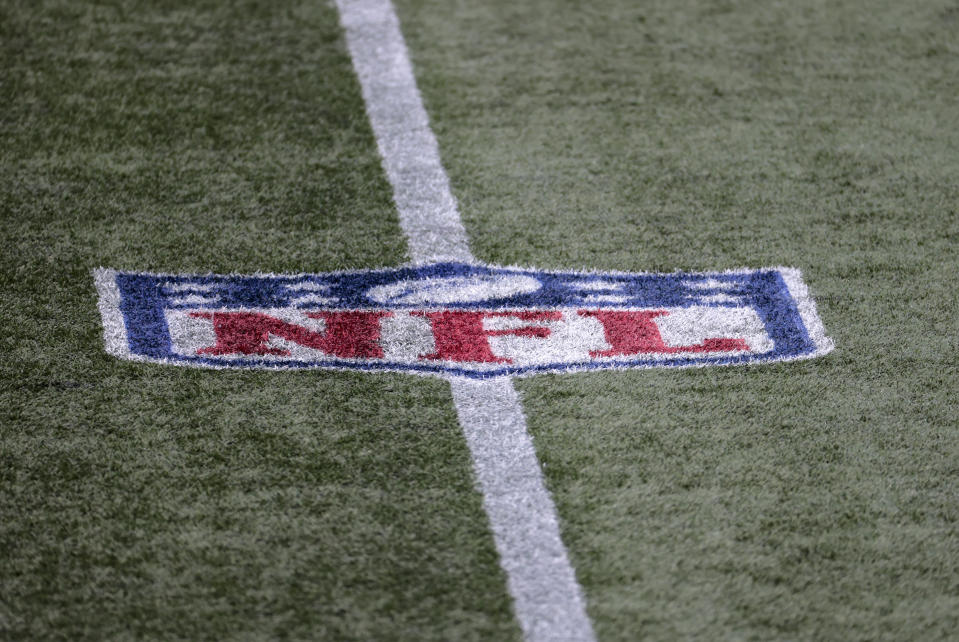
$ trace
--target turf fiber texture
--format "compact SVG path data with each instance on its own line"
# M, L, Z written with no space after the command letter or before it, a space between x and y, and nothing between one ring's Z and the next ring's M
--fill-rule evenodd
M957 394L959 187L959 7L954 0L795 2L401 2L396 7L474 252L483 261L548 269L701 270L787 265L801 268L837 350L816 361L750 367L540 376L516 383L599 639L948 639L959 626L959 440ZM5 2L0 8L0 325L0 636L11 639L515 639L519 636L445 381L401 375L316 372L214 372L119 362L104 353L90 269L97 267L174 272L295 272L390 266L405 262L405 247L333 7L323 2L47 2Z

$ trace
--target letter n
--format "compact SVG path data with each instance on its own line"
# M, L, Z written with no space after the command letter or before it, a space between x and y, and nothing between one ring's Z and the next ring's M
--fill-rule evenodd
M290 356L289 350L270 347L268 343L271 335L341 358L381 358L385 355L378 342L380 335L380 320L393 314L386 311L327 311L306 313L306 317L325 320L325 332L318 332L263 313L238 311L240 312L193 312L190 316L212 320L216 341L214 345L197 350L197 354L219 355L236 354Z

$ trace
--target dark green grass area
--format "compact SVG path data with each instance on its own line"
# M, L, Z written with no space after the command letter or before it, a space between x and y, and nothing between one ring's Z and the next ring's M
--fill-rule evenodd
M949 639L959 627L959 413L957 247L959 240L959 7L954 0L817 2L401 2L397 4L416 70L475 252L484 261L561 269L673 270L787 265L802 268L837 351L816 361L753 367L539 376L518 383L571 555L600 639ZM322 2L63 2L3 2L0 22L0 637L12 639L516 639L518 633L445 383L419 377L379 374L216 372L119 362L103 352L91 267L177 272L317 271L395 265L405 261L405 246L332 7Z
M444 382L408 378L336 377L146 369L141 366L100 366L110 374L86 376L77 381L54 379L18 387L13 392L29 398L3 413L2 501L3 626L8 639L469 639L508 638L513 634L508 601Z
M405 262L405 246L333 8L319 2L6 3L0 9L0 324L0 639L511 639L519 635L445 382L392 375L208 371L120 362L104 353L91 269L96 267L177 272L313 271L391 265Z
M955 639L959 624L959 292L955 280L959 267L959 7L954 0L899 2L527 2L441 3L400 0L400 10L425 98L476 255L489 262L539 267L632 270L703 270L784 265L802 268L836 351L816 361L753 367L541 376L519 381L532 431L563 521L563 532L601 640L670 639Z

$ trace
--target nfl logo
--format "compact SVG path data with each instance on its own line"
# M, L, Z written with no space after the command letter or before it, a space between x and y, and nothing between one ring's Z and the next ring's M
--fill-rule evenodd
M580 370L717 365L810 358L832 348L797 269L779 268L708 273L615 273L557 272L440 262L422 267L294 275L168 275L97 270L96 275L108 351L122 358L204 367L388 370L482 378Z

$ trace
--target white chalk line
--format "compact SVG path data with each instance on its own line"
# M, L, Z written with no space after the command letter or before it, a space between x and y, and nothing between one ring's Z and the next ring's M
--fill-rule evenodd
M528 642L596 640L585 607L585 600L561 539L555 506L547 490L517 392L507 376L479 381L450 375L449 379L459 421L471 453L473 464L518 621ZM394 8L390 0L337 0L341 21L386 174L392 186L402 228L407 237L414 265L442 261L475 262L439 153L416 82Z

